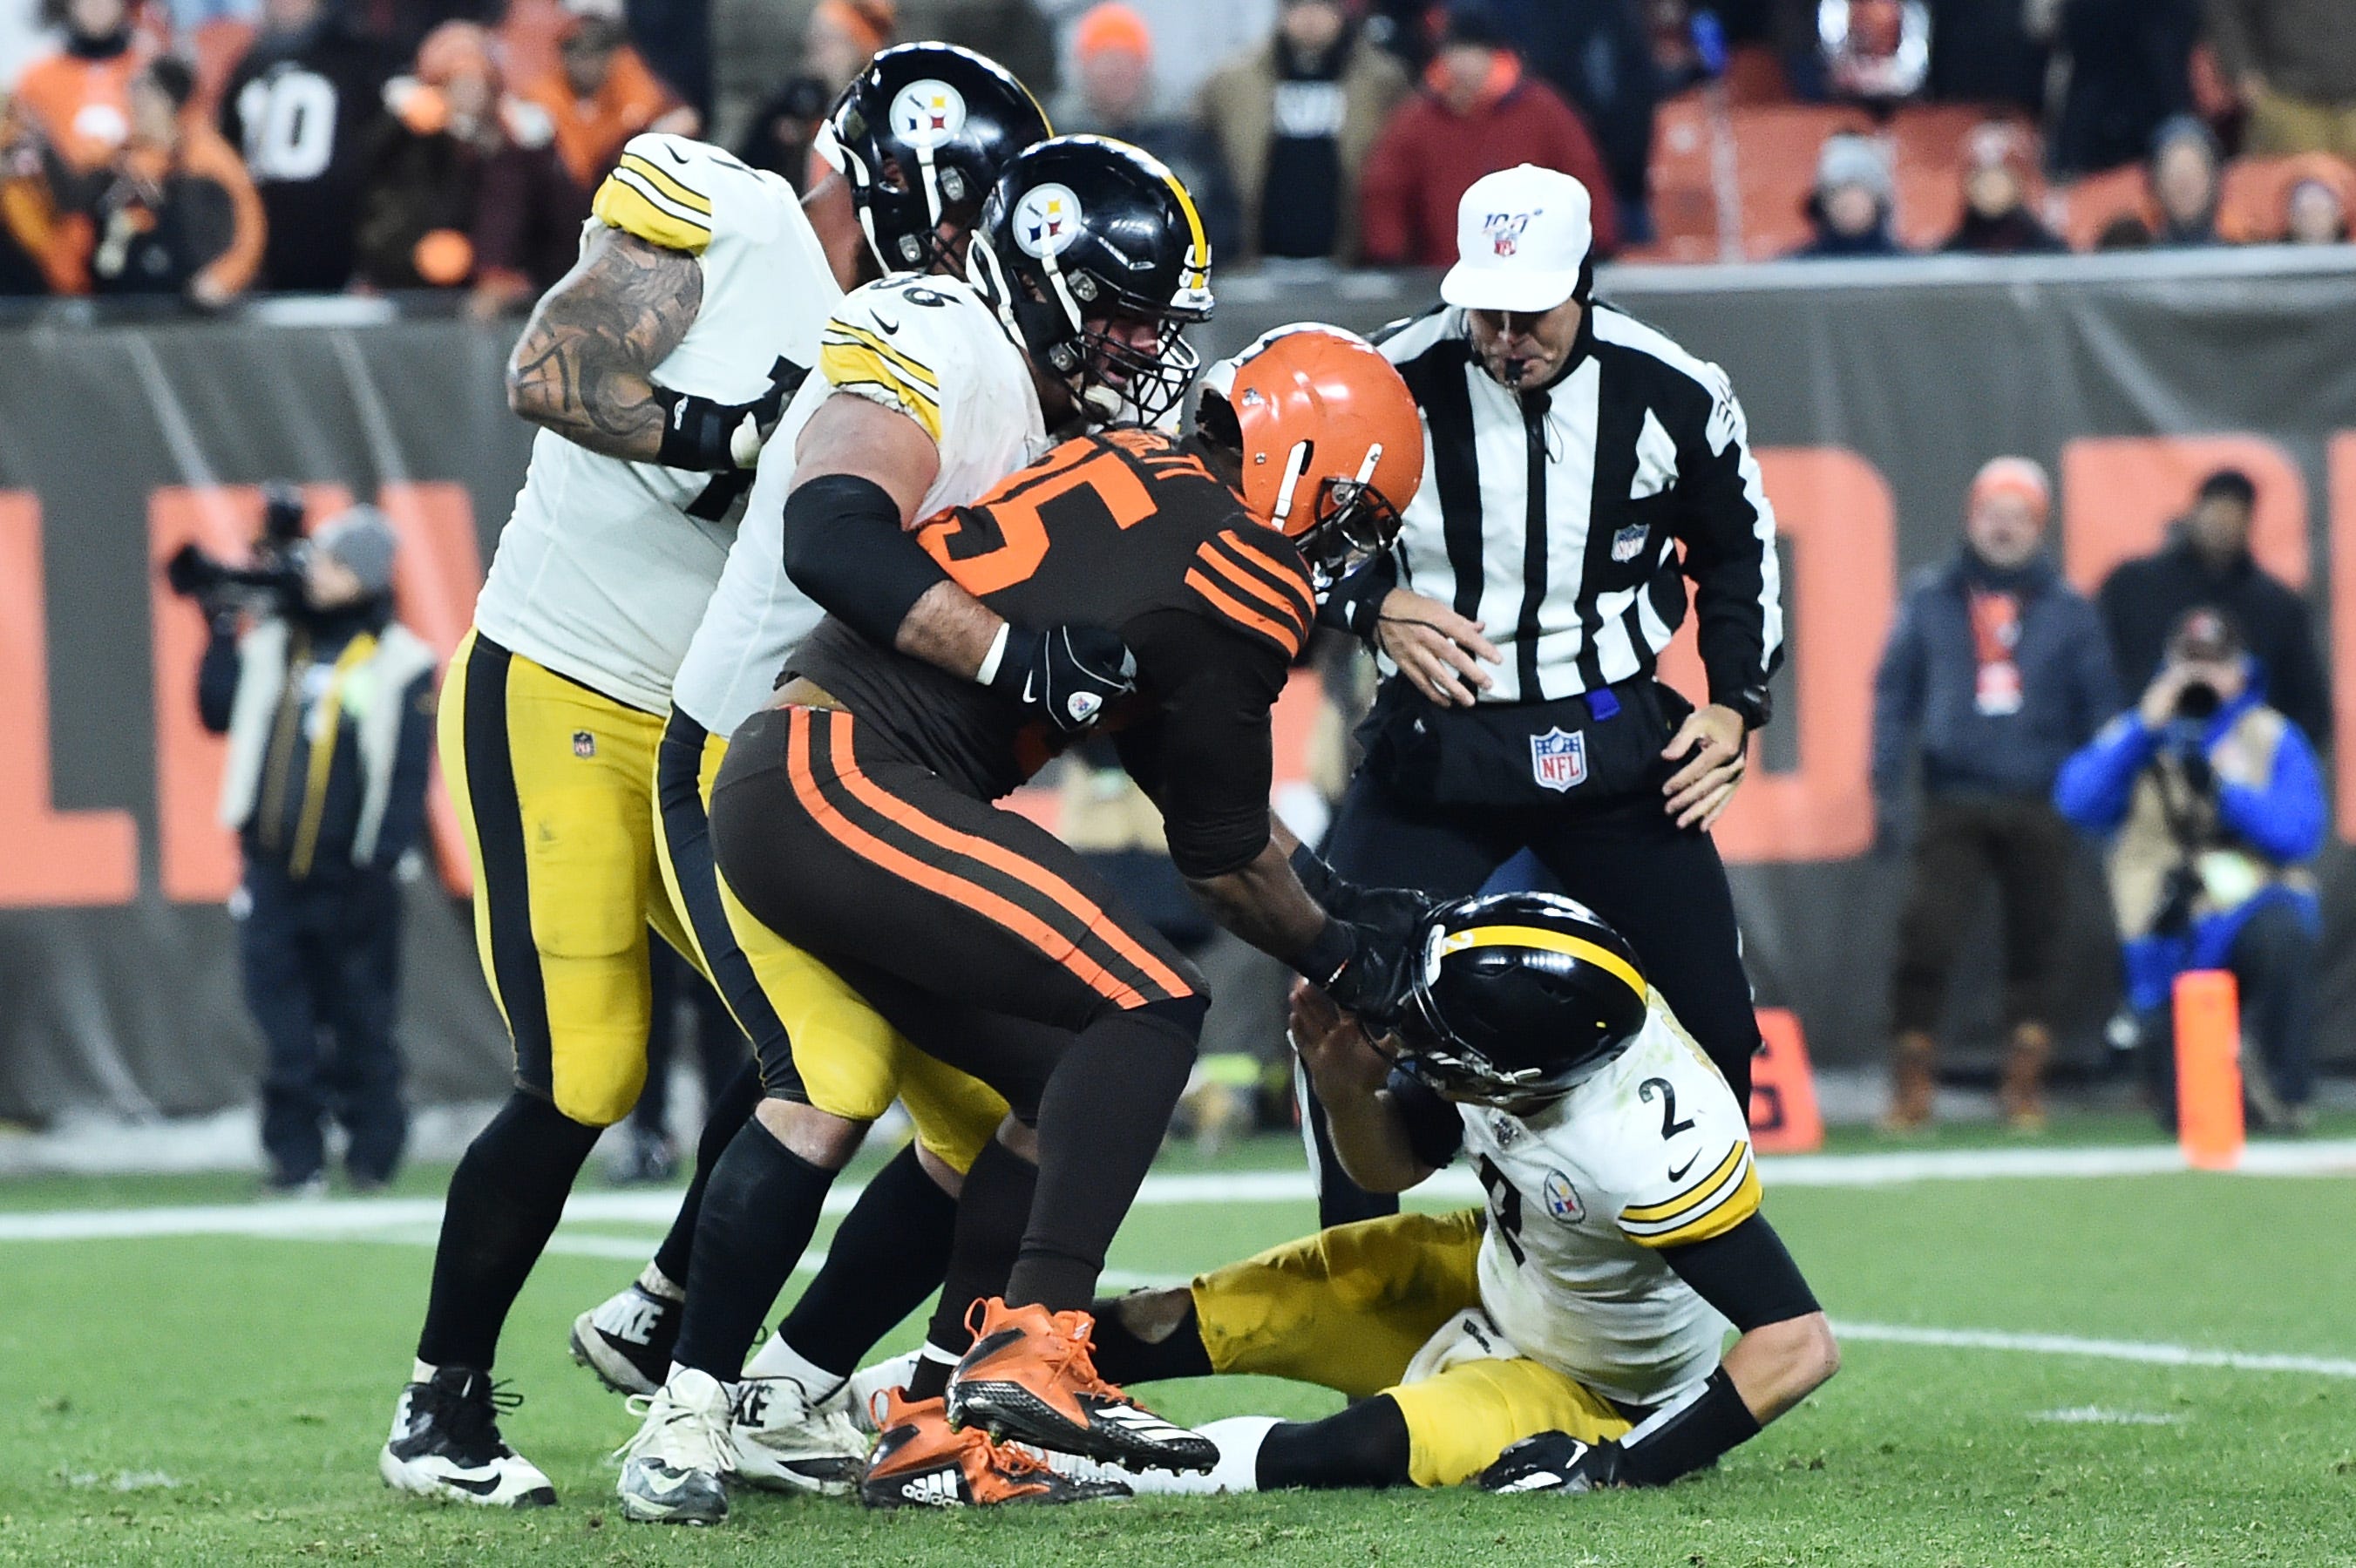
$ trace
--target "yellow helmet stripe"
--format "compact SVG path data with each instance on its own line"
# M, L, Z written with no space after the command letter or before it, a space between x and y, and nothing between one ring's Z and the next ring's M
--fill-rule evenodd
M1210 248L1201 217L1193 199L1181 180L1173 174L1165 169L1162 177L1176 199L1188 224L1193 254L1199 259L1199 265L1194 269L1200 282L1190 286L1205 286L1207 282L1207 268L1212 258Z
M1584 939L1536 927L1517 925L1495 925L1471 928L1452 932L1441 940L1440 953L1443 957L1455 951L1485 947L1519 946L1571 956L1591 963L1622 980L1642 1001L1648 995L1645 981L1625 960L1607 948Z

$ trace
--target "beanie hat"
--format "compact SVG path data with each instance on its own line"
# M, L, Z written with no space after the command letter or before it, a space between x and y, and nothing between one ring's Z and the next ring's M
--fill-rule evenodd
M312 548L333 558L354 574L367 597L380 597L391 592L396 537L386 515L373 505L356 505L321 525L311 538Z

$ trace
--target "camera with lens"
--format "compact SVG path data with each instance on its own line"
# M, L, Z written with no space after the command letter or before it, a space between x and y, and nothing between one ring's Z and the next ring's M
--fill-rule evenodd
M183 544L165 564L166 583L176 595L197 600L209 618L248 610L256 614L283 616L299 612L304 603L307 543L304 531L305 506L298 486L275 480L263 488L264 509L262 525L252 545L249 562L241 565L221 561L192 542Z

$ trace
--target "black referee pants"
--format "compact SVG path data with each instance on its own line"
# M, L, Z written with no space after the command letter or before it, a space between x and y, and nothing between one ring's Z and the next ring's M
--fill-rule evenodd
M1658 798L1646 793L1619 807L1573 811L1547 807L1427 807L1405 803L1379 780L1362 771L1347 789L1326 843L1326 858L1342 875L1363 886L1411 886L1443 900L1476 893L1497 867L1526 848L1569 894L1611 922L1634 946L1649 979L1726 1078L1740 1104L1749 1103L1751 1057L1761 1043L1727 876L1714 843L1706 832L1676 828ZM1319 1154L1321 1223L1326 1226L1398 1211L1395 1197L1365 1193L1348 1181L1332 1157L1322 1116L1312 1106L1306 1121Z

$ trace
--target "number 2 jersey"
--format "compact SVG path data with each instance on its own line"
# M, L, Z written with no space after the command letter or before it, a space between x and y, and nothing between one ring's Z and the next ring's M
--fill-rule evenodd
M1719 1236L1758 1211L1762 1196L1744 1116L1726 1081L1655 994L1644 1029L1627 1052L1544 1112L1524 1119L1484 1107L1450 1104L1405 1074L1393 1074L1392 1089L1410 1118L1419 1159L1440 1165L1460 1146L1487 1190L1489 1214L1478 1265L1482 1305L1518 1351L1622 1402L1655 1406L1716 1369L1729 1323L1670 1268L1662 1251Z
M490 639L618 702L659 714L728 555L754 472L695 472L606 456L545 429L536 435L529 470L477 607L476 626ZM791 186L701 143L654 133L633 138L598 191L584 238L600 223L696 259L703 273L702 304L681 341L651 372L657 385L726 403L753 403L779 383L794 388L817 360L825 326L842 295Z
M1105 718L1125 765L1161 808L1173 864L1187 876L1219 875L1246 865L1267 844L1271 761L1269 714L1316 614L1309 572L1290 541L1251 519L1233 492L1169 435L1125 425L1066 442L973 505L957 508L923 524L918 539L960 585L1021 628L1079 623L1116 631L1137 657L1137 692ZM885 731L909 757L980 799L994 799L1015 788L1051 757L1059 738L996 693L867 641L841 622L829 618L793 655L787 670L820 686L859 718Z
M870 399L917 421L937 444L939 471L916 510L920 517L973 500L1043 453L1048 443L1029 365L987 305L964 282L941 276L905 274L864 285L844 297L824 329L819 376L804 386L764 451L739 534L672 685L672 703L708 733L726 736L768 702L787 656L824 615L789 579L784 565L783 513L796 467L795 442L816 406L838 391Z

